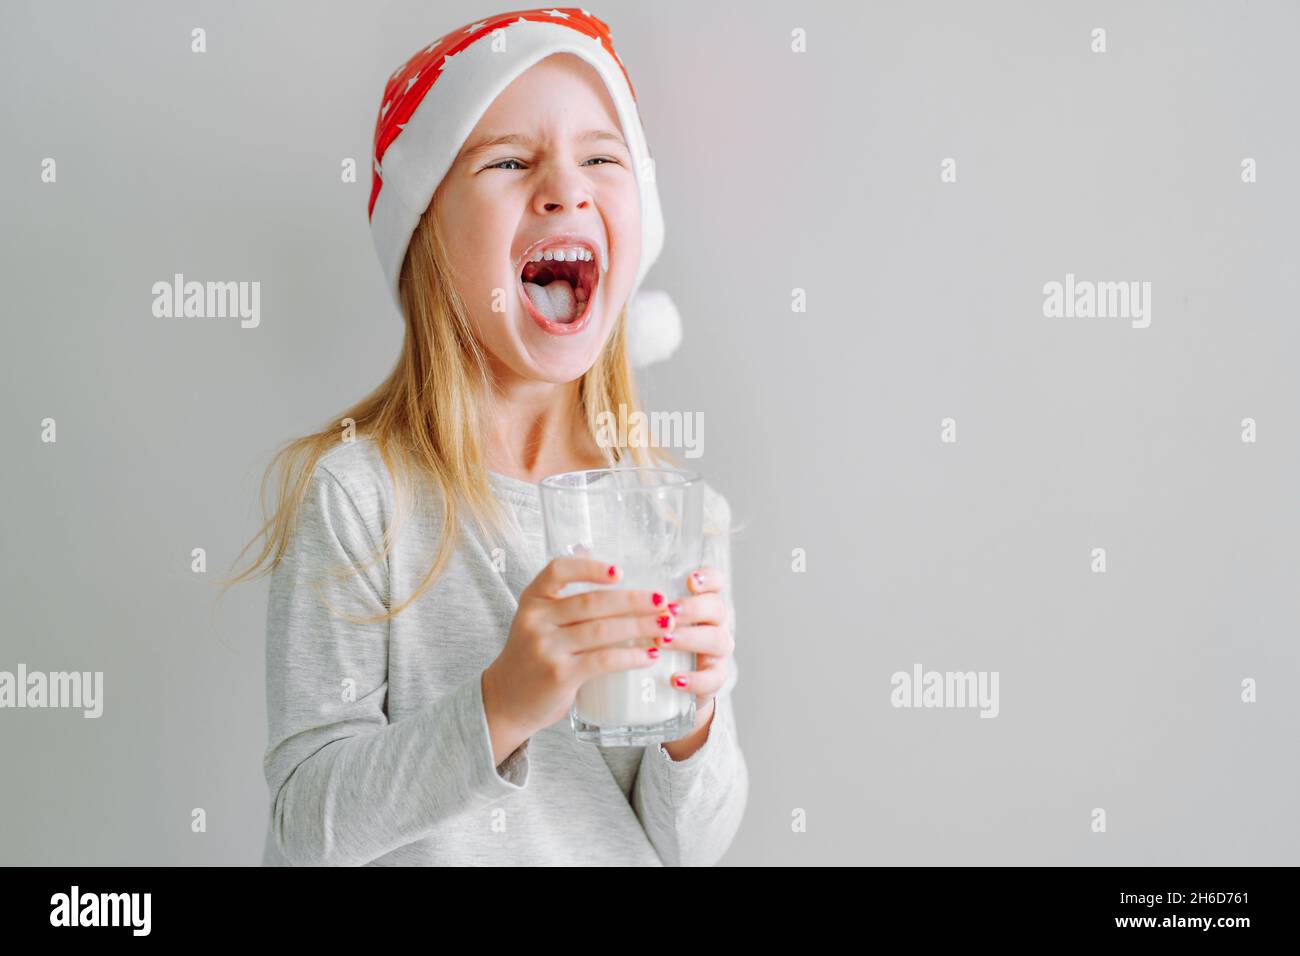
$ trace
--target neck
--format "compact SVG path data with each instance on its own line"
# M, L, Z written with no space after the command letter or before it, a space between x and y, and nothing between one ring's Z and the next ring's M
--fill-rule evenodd
M587 430L579 399L580 380L564 383L552 383L509 376L498 376L488 403L484 451L488 469L533 483L550 474L586 468L604 467L605 463L599 447Z

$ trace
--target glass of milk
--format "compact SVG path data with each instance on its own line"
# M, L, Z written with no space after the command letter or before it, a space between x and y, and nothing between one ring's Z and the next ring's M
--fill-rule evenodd
M605 587L658 590L669 600L688 593L686 577L701 564L703 553L703 481L697 473L654 467L618 467L562 473L546 477L539 483L548 561L556 557L582 555L620 566L623 576L616 586L574 582L561 591L561 597ZM673 650L671 644L661 645L659 658L650 666L598 675L579 688L569 717L576 737L603 747L642 746L677 739L692 731L696 717L694 693L671 687L671 674L695 669L695 653ZM627 644L653 646L650 636Z

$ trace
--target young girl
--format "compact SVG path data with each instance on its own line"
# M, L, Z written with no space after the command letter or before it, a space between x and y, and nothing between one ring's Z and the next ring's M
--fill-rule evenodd
M627 308L662 244L662 221L634 94L602 22L578 9L514 11L458 29L414 55L388 82L377 125L370 214L381 265L407 326L402 354L387 380L333 425L283 447L279 502L257 562L227 584L249 577L273 551L267 635L268 748L264 764L272 801L264 863L335 865L712 865L729 847L745 808L749 783L730 695L736 681L727 501L706 485L706 559L681 596L615 587L559 598L569 582L619 583L621 573L595 556L544 560L538 479L577 469L672 462L656 449L611 447L599 438L601 416L640 410L631 368L664 354L651 311ZM670 640L672 648L697 653L697 670L674 675L674 684L697 697L697 726L680 739L649 747L601 748L575 738L567 718L578 687L596 674L646 667Z

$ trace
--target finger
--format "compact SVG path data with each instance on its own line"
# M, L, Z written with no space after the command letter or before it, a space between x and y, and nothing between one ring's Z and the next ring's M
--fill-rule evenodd
M614 565L590 558L574 557L558 557L551 560L526 588L521 592L520 601L526 597L556 597L563 588L570 583L583 582L610 584L621 580L621 569Z
M725 574L722 569L714 566L704 566L691 573L688 577L688 588L695 594L719 590L725 585Z
M575 667L574 678L580 683L604 673L646 668L653 666L658 656L658 648L636 647L601 647L576 655L572 659Z
M719 592L709 592L697 596L678 599L668 603L667 609L676 616L678 625L704 624L721 625L726 624L727 605Z
M593 590L580 594L554 599L550 611L550 618L555 624L563 626L579 622L614 616L667 613L667 600L661 592L643 589L609 588Z
M730 632L726 628L708 625L694 625L678 628L669 635L664 635L661 639L667 647L673 650L706 654L724 658L732 653L734 648Z
M650 647L657 636L662 633L671 633L672 626L671 615L651 613L633 616L610 617L581 622L556 629L554 633L568 652L576 654L589 652L597 647L626 645L630 641L642 642L642 647Z
M717 693L725 683L726 675L726 668L718 666L700 668L696 670L674 672L670 678L670 684L673 688L692 693L699 697L712 695Z

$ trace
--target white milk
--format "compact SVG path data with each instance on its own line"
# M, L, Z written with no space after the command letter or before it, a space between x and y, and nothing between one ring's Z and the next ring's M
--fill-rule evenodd
M576 717L582 722L604 728L653 726L687 713L691 702L691 693L671 686L672 673L695 670L693 652L672 650L672 643L660 646L660 657L648 667L606 673L588 681L580 687L575 700ZM670 569L648 565L639 567L624 565L620 588L656 590L665 595L664 614L667 602L685 594L686 573L672 574ZM638 641L628 641L626 646L635 646Z

